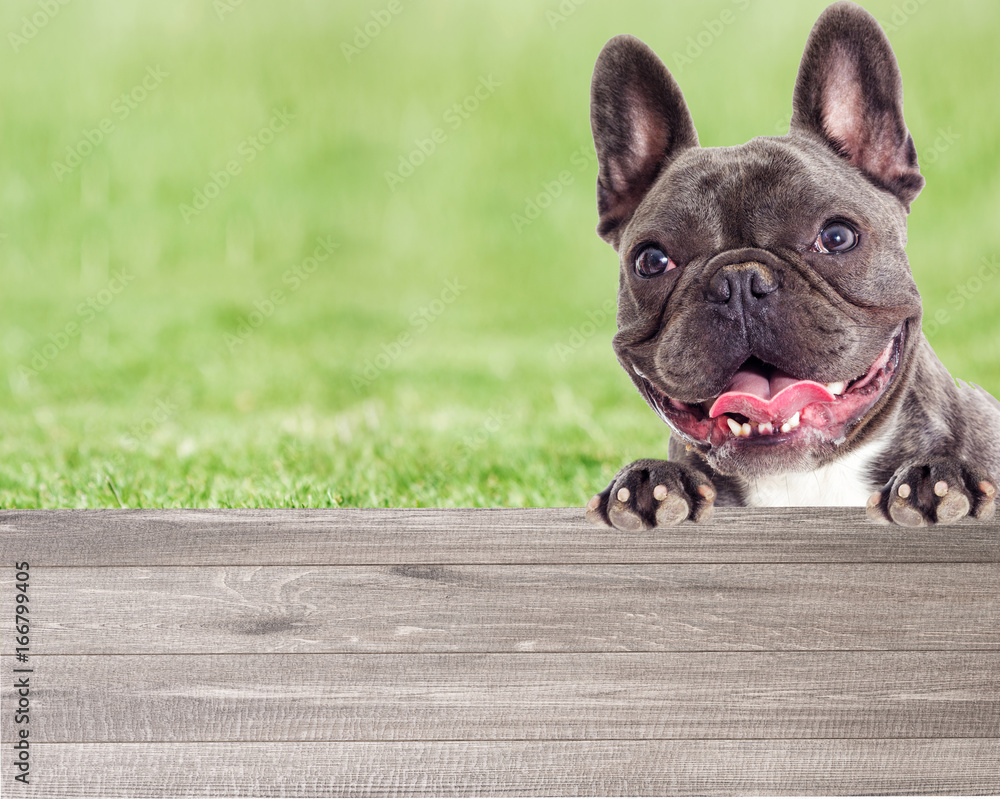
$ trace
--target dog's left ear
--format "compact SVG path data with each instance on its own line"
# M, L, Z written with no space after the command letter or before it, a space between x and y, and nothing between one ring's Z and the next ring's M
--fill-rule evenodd
M877 185L897 196L907 210L925 183L919 172L914 144L903 119L901 76L890 43L876 20L860 6L850 2L838 2L826 9L816 23L809 37L801 63L794 91L791 130L818 134L840 155L855 165Z

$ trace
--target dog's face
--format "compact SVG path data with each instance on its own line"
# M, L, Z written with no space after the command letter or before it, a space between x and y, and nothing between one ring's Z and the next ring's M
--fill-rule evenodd
M810 37L795 86L790 134L726 148L701 148L679 88L658 58L636 38L616 37L600 53L592 87L592 124L600 168L598 182L599 232L620 255L618 330L613 342L618 358L647 401L682 440L700 451L718 473L754 476L815 468L866 439L891 412L910 368L911 342L919 330L921 302L904 253L907 208L922 187L914 147L903 121L900 77L892 51L874 19L854 4L839 3L823 12Z

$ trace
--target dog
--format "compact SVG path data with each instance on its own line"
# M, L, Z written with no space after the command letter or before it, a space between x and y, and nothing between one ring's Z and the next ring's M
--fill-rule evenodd
M708 520L715 506L863 506L872 520L912 527L994 517L1000 461L1000 403L979 387L955 383L921 332L922 303L905 254L906 216L923 185L914 144L903 119L901 75L889 41L875 19L858 5L841 1L823 11L808 39L794 88L791 127L785 136L756 138L738 147L702 148L681 91L664 64L643 42L627 34L610 39L597 60L591 89L591 122L598 163L598 234L616 249L621 263L614 353L642 396L671 430L667 460L639 460L625 467L587 504L586 515L594 523L631 531Z

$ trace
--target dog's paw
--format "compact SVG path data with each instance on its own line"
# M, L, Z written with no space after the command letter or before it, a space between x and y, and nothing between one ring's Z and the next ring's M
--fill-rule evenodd
M674 526L686 520L705 521L711 517L717 492L708 478L700 472L677 463L659 460L639 460L623 468L604 491L593 497L587 505L586 518L598 526L606 525L627 531L647 530L656 527Z
M992 519L995 514L996 482L982 470L958 460L940 460L928 464L901 467L885 487L870 497L867 507L867 515L877 522L885 524L894 523L909 527L919 527L934 524L952 524L968 516L983 520Z

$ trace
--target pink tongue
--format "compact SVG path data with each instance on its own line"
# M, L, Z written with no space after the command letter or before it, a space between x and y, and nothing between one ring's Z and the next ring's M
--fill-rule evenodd
M777 370L767 374L751 367L737 372L727 389L715 402L709 412L710 417L714 418L726 413L742 414L754 423L769 422L782 423L811 403L832 401L836 398L825 386L813 381L797 379Z

